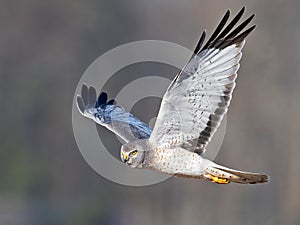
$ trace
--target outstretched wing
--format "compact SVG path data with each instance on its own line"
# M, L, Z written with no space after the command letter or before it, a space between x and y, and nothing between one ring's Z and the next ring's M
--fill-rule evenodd
M212 35L202 49L201 48L205 38L205 31L202 35L194 52L194 55L187 64L171 83L163 98L157 120L150 138L150 142L154 145L168 147L176 145L184 148L190 151L194 151L200 154L204 151L207 144L215 132L228 109L234 88L240 61L242 55L241 51L244 45L246 36L256 27L253 26L243 31L253 18L254 14L239 25L232 31L240 19L244 12L245 8L242 8L229 24L224 28L231 12L228 10Z
M104 126L119 136L125 141L128 142L133 141L137 139L145 139L149 138L152 131L152 129L143 122L119 106L116 105L116 101L114 99L107 101L107 95L105 92L101 92L97 99L96 89L91 86L89 87L83 83L81 91L81 97L79 94L77 97L77 106L79 110L82 115L89 118L93 120L98 124Z

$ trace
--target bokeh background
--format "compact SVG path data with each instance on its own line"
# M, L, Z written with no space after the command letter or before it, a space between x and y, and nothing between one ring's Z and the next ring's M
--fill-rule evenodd
M35 0L0 0L0 98L1 102L0 131L0 224L19 225L61 224L80 225L121 225L200 224L207 225L300 224L300 199L299 195L300 177L300 137L300 99L300 41L299 16L300 5L298 0L249 1L227 0L218 1L188 0L142 0L120 1L88 0L84 1L56 0L39 1ZM262 171L271 175L271 182L267 185L248 186L236 185L217 185L203 181L172 178L162 183L145 187L129 187L116 184L106 180L93 171L81 156L73 135L71 117L73 98L77 84L87 67L99 56L112 48L128 42L149 39L169 41L193 49L203 28L211 32L229 7L235 14L244 4L247 8L246 15L256 13L255 23L259 26L249 38L245 47L237 86L227 119L227 129L222 148L216 159L218 163L251 171ZM124 69L112 80L106 91L112 96L134 76L165 74L171 79L176 69L161 65L148 63ZM156 99L153 104L141 101L134 110L140 118L148 120L157 112L160 102ZM103 129L114 150L118 151L121 144L116 137Z

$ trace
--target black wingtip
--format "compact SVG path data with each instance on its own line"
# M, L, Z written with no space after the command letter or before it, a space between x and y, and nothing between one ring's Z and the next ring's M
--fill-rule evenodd
M232 20L226 27L218 36L215 40L213 44L212 45L216 44L218 40L220 40L226 36L230 31L238 22L244 13L245 9L245 7L243 7Z
M101 92L97 98L97 92L94 86L88 86L87 84L83 83L81 89L81 95L77 95L77 104L79 109L83 114L84 110L85 110L89 108L98 108L107 105L116 105L116 103L117 103L115 99L112 99L108 101L108 96L106 92Z
M207 42L204 46L202 50L204 50L208 48L209 46L215 39L222 30L225 25L227 22L229 18L230 14L230 10L228 9L215 30Z
M106 104L107 100L107 93L105 92L101 92L99 95L97 100L96 103L95 107L97 108L104 104Z
M97 108L107 105L116 105L116 103L117 103L115 99L110 99L112 100L106 101L108 100L108 96L106 92L101 92L99 96L98 97L95 107Z
M205 29L202 33L202 34L198 42L194 51L194 54L198 54L202 46L202 45L204 42L206 35L206 31Z
M243 22L227 36L226 35L226 39L230 39L233 38L241 31L251 22L255 15L256 14L253 14L249 17Z
M231 43L231 44L235 43L233 44L238 44L242 42L256 27L256 25L254 25L252 26L242 33L233 39Z
M226 20L229 18L230 14L230 9L228 9L225 14L224 17L228 18Z
M253 14L244 21L239 24L234 30L232 30L238 23L243 15L245 11L246 7L244 5L239 11L227 26L226 24L230 15L230 11L228 9L227 11L223 17L215 30L211 36L202 49L198 49L198 44L196 49L198 50L197 54L198 54L202 51L209 48L218 48L220 49L225 48L232 44L238 44L242 42L251 32L255 27L256 26L253 26L249 28L245 31L243 33L243 31L248 24L252 21L255 15L256 14ZM240 34L241 31L242 33Z

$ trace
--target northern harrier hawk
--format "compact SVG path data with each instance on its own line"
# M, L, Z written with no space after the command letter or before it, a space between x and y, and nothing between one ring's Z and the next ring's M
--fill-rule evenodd
M242 8L226 27L230 13L229 9L215 30L204 46L202 46L207 32L203 32L191 58L187 64L173 80L163 97L156 123L153 130L141 121L116 104L114 100L107 101L107 94L102 92L96 101L96 90L92 87L82 86L81 96L77 96L77 104L80 111L83 115L106 127L128 142L121 147L121 158L123 162L135 168L146 168L181 177L206 179L219 184L225 184L232 182L245 184L268 183L269 177L263 174L238 171L217 164L202 157L208 143L211 139L228 109L234 88L240 61L242 55L241 51L245 43L245 39L255 27L255 24L248 29L244 28L253 20L254 15L237 25L246 8Z

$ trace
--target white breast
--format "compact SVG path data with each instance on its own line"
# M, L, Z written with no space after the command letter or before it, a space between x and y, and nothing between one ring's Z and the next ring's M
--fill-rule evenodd
M195 153L190 152L181 148L177 148L173 149L155 149L155 153L151 161L152 161L152 168L168 174L179 174L192 175L196 176L201 174L204 168L202 164L203 158L199 155Z

